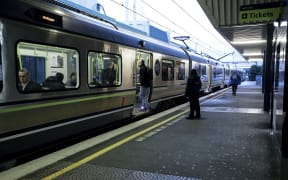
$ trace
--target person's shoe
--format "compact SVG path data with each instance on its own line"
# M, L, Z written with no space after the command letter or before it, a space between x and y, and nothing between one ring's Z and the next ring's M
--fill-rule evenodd
M195 119L201 119L201 117L200 116L196 116Z
M193 117L188 117L190 116L186 117L187 120L191 120L195 118Z

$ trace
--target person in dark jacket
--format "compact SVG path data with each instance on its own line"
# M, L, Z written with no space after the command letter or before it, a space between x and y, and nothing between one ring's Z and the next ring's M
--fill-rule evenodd
M20 82L19 85L20 90L24 92L36 92L41 91L41 87L38 83L34 82L30 79L30 75L29 71L25 68L23 68L19 70L18 74L19 82Z
M151 78L150 78L148 73L148 69L145 64L144 60L142 60L140 66L140 88L141 106L141 111L150 111L151 108L149 103L148 100L149 95L151 86Z
M115 85L116 76L116 72L114 68L114 65L111 61L108 65L108 68L104 69L103 74L103 84L109 86Z
M63 83L64 75L62 73L58 72L57 72L55 76L51 76L47 77L46 81L42 85L50 90L61 90L65 89L65 84Z
M186 98L189 99L190 105L190 113L188 117L185 118L188 119L192 119L196 118L199 119L201 118L200 111L200 105L199 101L200 91L202 84L199 76L198 75L196 70L194 69L192 69L190 73L190 75L187 81L187 83L185 93ZM196 116L195 114L196 111Z
M238 86L239 85L241 84L241 79L240 75L236 72L235 72L231 75L230 80L230 84L232 87L232 93L235 97L236 95L236 94Z

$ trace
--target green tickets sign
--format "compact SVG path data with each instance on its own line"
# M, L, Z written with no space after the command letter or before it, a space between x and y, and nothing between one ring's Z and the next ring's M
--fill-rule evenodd
M277 8L257 9L240 11L240 23L243 24L248 23L263 22L267 22L274 21L280 17L281 16L281 12L282 8L281 7L277 7Z
M239 18L240 24L258 23L262 23L274 21L278 19L281 19L283 15L283 11L286 6L287 6L287 2L285 1L281 1L277 2L273 2L260 4L256 4L244 5L240 6L240 14Z

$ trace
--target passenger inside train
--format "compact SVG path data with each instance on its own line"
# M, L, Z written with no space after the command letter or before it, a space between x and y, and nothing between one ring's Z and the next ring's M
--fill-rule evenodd
M114 85L115 84L116 76L116 72L114 68L114 64L113 62L109 62L107 67L108 68L104 69L103 74L103 84L107 85L108 86Z
M41 90L41 86L37 83L33 81L30 79L30 75L29 71L25 68L21 68L23 69L20 69L18 73L19 81L19 89L23 92L36 92Z
M69 87L75 87L77 84L77 76L75 72L72 72L69 77L69 79L66 83L66 86Z
M49 90L58 90L65 89L65 86L63 82L64 75L62 73L58 72L57 72L55 76L49 76L45 81L43 84L43 87L47 88Z

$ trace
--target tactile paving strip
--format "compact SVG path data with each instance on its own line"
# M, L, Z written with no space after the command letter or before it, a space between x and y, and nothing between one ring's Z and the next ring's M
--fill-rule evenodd
M84 179L95 180L202 180L195 178L185 177L170 175L161 174L157 173L147 172L132 170L118 168L101 166L99 165L85 164L75 169L74 170L62 175L55 179L60 180L80 180ZM35 176L32 174L23 178L20 179L23 180L34 180L43 178L44 177L39 177L40 174L43 175L47 173L47 170L46 173L41 173Z

